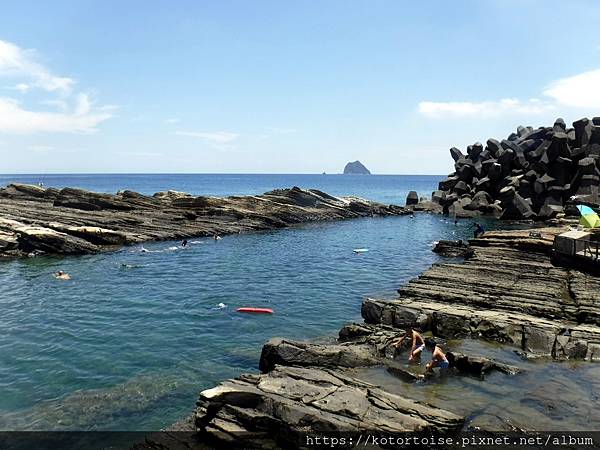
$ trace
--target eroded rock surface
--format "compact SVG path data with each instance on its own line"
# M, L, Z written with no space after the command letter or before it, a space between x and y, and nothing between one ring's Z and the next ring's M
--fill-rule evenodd
M533 231L528 230L491 232L469 242L475 254L464 262L436 264L420 276L399 289L399 299L392 301L364 300L361 313L367 323L389 325L400 328L415 324L437 336L448 338L469 336L511 344L526 352L551 356L556 358L597 359L600 340L599 292L600 280L596 277L573 270L552 266L550 256L553 237L564 230L558 228L544 228Z
M296 187L271 191L261 195L223 198L195 196L175 191L162 192L149 196L130 191L123 191L114 195L97 193L71 188L58 189L19 184L12 184L0 190L0 256L23 256L27 254L80 254L96 252L118 246L154 240L181 239L194 236L209 236L281 228L306 222L345 219L379 215L399 215L407 212L401 207L381 204L354 197L338 198L317 190L304 190Z

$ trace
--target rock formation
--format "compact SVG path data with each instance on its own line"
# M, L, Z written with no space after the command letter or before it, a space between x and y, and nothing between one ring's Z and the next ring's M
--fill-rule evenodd
M446 214L467 217L482 214L494 215L503 219L549 219L564 211L565 206L574 195L579 201L600 205L600 118L589 119L585 118L574 122L572 128L568 128L562 119L557 119L553 126L535 129L521 126L505 140L488 139L485 145L477 142L467 148L466 155L454 147L449 150L454 162L455 171L439 183L439 190L434 192L432 197L443 207Z
M368 324L381 324L401 328L414 324L442 338L455 338L470 337L495 341L511 345L525 353L557 358L600 360L600 310L596 301L600 287L600 278L577 271L553 266L550 256L554 237L564 228L542 228L533 233L528 230L487 232L483 237L469 241L474 254L463 263L449 262L432 266L428 271L399 289L399 298L393 301L368 299L363 302L362 315Z
M368 175L372 173L358 160L356 161L347 163L345 167L344 168L343 174L357 174Z
M305 190L297 188L275 190L258 196L233 196L225 198L195 196L175 191L160 192L148 197L131 191L122 191L115 195L101 194L73 188L58 189L19 184L12 184L0 190L0 256L19 256L43 254L78 254L91 253L124 245L154 240L180 239L196 236L208 236L280 228L304 222L353 218L377 215L397 215L407 213L402 207L384 205L353 197L337 198L317 190Z

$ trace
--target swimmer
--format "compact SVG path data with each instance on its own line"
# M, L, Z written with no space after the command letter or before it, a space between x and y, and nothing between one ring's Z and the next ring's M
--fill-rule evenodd
M181 246L184 247L186 247L188 244L187 238L186 240L185 238L182 242Z
M426 372L431 373L435 367L439 367L442 371L446 371L449 367L449 363L444 353L441 349L436 343L434 339L429 338L425 340L425 348L432 352L432 359L426 366Z
M70 275L61 270L57 272L54 275L55 278L61 280L69 280L71 279Z
M396 348L402 344L405 339L411 339L412 343L411 348L408 359L409 362L412 362L419 358L422 352L425 348L425 344L424 340L420 334L412 327L408 328L403 336L393 344Z
M218 240L222 239L221 238L218 234L215 233L213 237L215 241Z

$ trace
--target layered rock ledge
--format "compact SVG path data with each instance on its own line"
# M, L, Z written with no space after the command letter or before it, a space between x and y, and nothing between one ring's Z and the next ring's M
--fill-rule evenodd
M346 219L370 216L400 215L406 213L402 207L381 204L354 197L338 198L317 190L307 190L296 188L275 190L257 196L205 197L172 191L162 192L149 196L130 191L122 191L115 195L97 193L71 188L58 189L19 184L12 184L0 190L0 256L18 256L42 254L81 254L97 252L118 246L156 240L167 240L275 229L307 222Z
M400 328L414 324L443 338L458 338L469 337L495 341L511 345L525 354L532 354L558 358L600 360L600 278L576 270L553 266L551 257L553 237L561 232L563 228L543 228L534 230L488 232L481 238L469 241L474 254L463 263L449 262L434 265L423 274L398 290L399 298L395 301L367 299L362 304L362 316L368 324L382 324Z

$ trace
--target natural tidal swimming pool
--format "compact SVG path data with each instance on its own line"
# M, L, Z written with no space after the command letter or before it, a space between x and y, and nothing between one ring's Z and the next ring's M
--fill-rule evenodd
M365 296L394 297L396 289L440 258L431 251L434 241L470 237L469 221L460 221L458 226L435 215L417 214L413 219L408 216L319 223L265 233L226 236L221 240L191 239L188 247L182 248L175 242L150 243L109 253L76 257L43 257L0 262L0 429L153 430L167 426L192 411L199 391L245 371L256 371L262 344L272 336L307 339L336 335L343 323L360 320L360 302ZM427 393L449 409L469 412L465 399L482 402L498 398L501 405L512 384L474 397L465 396L457 386ZM576 379L589 384L590 368L579 372L557 362L558 380ZM233 311L238 306L262 306L274 309L274 315L245 315ZM73 277L70 281L56 281L51 273L63 269ZM397 380L399 393L409 388L411 396L421 395L420 387L410 387ZM589 413L596 407L578 398L579 406ZM353 254L354 248L369 248L367 253ZM568 408L559 417L573 416L573 410Z

